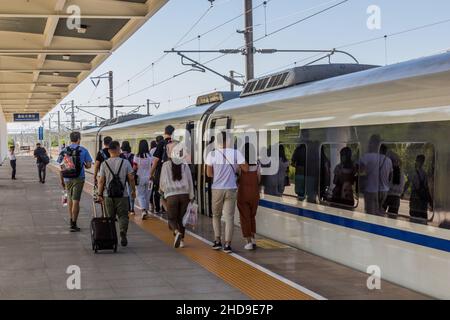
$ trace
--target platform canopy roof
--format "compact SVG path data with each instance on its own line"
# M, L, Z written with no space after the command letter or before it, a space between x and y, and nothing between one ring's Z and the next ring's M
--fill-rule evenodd
M56 105L112 53L160 9L166 4L169 0L9 0L0 2L0 105L8 122L12 121L13 113L39 113L43 116ZM77 24L74 18L79 7L81 15L81 23Z

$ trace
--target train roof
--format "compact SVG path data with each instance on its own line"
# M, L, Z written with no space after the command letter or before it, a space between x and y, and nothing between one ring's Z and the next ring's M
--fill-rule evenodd
M164 113L156 115L128 121L104 127L100 132L110 132L121 129L131 127L138 129L141 128L148 128L149 125L162 122L169 120L177 121L181 121L185 119L194 120L199 119L213 104L213 103L200 106L191 106L184 109L172 112ZM81 133L84 135L96 134L100 128L96 127L91 129L85 130Z
M230 114L241 123L254 122L256 117L263 125L268 118L273 124L280 120L301 123L304 128L313 127L350 125L361 125L371 122L380 122L383 114L373 117L381 112L389 119L383 120L387 123L394 118L385 112L403 110L408 113L404 119L398 122L417 122L416 113L407 110L423 107L445 107L446 115L450 118L450 52L441 54L412 60L382 67L375 68L302 84L278 90L245 97L230 99L223 102L215 109L214 114L218 116ZM129 127L144 130L151 124L158 124L182 122L186 120L198 120L214 103L197 106L193 106L177 111L129 121L105 127L101 132L110 132ZM83 130L83 135L97 134L98 128ZM299 118L299 111L303 120L293 120ZM367 120L364 112L372 118ZM345 114L340 121L338 117Z
M348 74L314 82L310 82L279 90L227 101L223 103L213 113L218 116L225 114L230 114L241 123L254 123L255 114L258 114L257 121L264 122L291 119L290 122L302 122L299 117L318 119L320 124L310 121L302 127L351 125L365 124L364 112L370 113L431 107L444 106L450 108L450 52L412 60L391 65ZM410 113L408 122L417 121ZM342 115L342 123L337 122L339 115ZM380 121L378 117L370 121Z

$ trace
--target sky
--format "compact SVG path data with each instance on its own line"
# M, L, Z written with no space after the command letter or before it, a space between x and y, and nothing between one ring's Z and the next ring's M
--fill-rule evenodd
M299 49L329 49L342 47L358 59L360 63L384 65L444 52L450 49L450 0L350 0L332 9L271 35L276 31L342 1L338 0L269 0L265 7L262 0L254 0L253 6L258 8L254 10L255 39L263 38L255 43L256 49L269 48L294 50ZM181 50L202 50L233 49L241 47L244 43L243 35L235 31L244 29L244 18L240 17L207 34L205 32L243 13L245 0L215 0L212 9L208 0L169 0L168 4L164 7L90 75L96 76L112 70L114 74L115 105L144 105L148 99L161 103L159 108L151 107L151 114L157 114L183 109L194 103L198 95L217 90L229 90L229 84L218 76L208 72L188 72L173 79L173 75L189 70L175 54L169 54L160 59L164 50L169 50L177 44L192 40L176 49ZM257 76L285 69L313 61L311 53L278 53L274 54L255 54L255 72ZM73 99L76 105L107 105L108 81L102 81L96 89L88 78L62 101L67 102ZM207 65L222 74L228 74L230 70L245 74L245 57L239 54L223 56ZM367 22L372 16L368 11L368 7L376 5L380 10L380 29L368 29ZM31 130L40 124L8 124L9 131ZM188 55L203 62L218 57L220 54L192 53ZM332 58L332 62L352 62L348 57L337 54ZM109 109L88 109L101 116L108 117ZM91 116L79 113L78 120L93 120ZM381 39L354 45L345 46L380 37ZM409 32L401 32L426 25L430 26ZM202 16L201 20L190 32L186 34ZM61 110L58 105L51 112ZM161 84L159 82L170 78L170 80ZM385 40L383 35L391 35Z

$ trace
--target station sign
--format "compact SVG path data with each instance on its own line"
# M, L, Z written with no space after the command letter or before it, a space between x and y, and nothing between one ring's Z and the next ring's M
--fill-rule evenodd
M39 113L14 113L13 116L14 122L33 122L40 121L40 117Z
M40 141L44 140L44 127L39 127L38 130L38 140Z

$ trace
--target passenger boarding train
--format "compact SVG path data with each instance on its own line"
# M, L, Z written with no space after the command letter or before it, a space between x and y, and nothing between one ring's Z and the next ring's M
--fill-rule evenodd
M193 140L191 154L203 154L206 145L202 138L206 130L217 128L235 130L246 128L261 130L279 130L280 144L289 165L283 174L288 177L277 193L267 191L269 187L264 185L257 216L257 232L262 235L365 272L369 266L378 266L384 279L434 297L450 299L450 128L450 52L383 67L365 65L337 64L301 67L249 81L240 94L218 92L198 98L197 105L188 107L180 111L146 117L83 131L83 143L95 154L102 136L109 135L118 140L128 140L136 147L140 139L154 140L168 124L190 132ZM389 184L398 179L396 192L397 208L370 212L369 188L381 189L385 163L376 163L368 173L368 162L375 157L379 161L388 161ZM203 163L193 165L197 198L203 214L210 215L210 190ZM345 186L339 182L343 168L354 170Z

